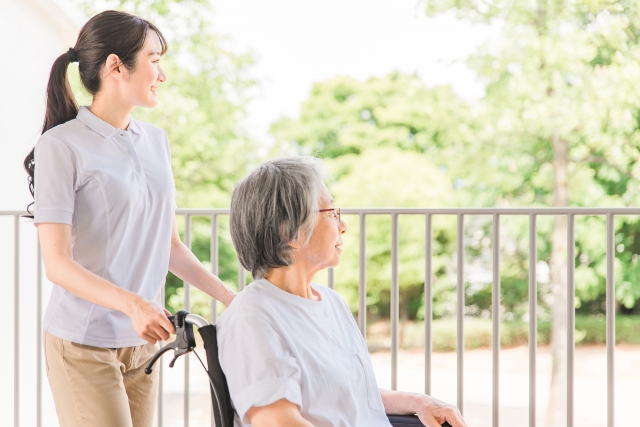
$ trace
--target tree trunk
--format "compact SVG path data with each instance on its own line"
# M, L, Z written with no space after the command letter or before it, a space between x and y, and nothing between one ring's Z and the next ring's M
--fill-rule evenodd
M551 274L552 316L551 343L551 349L553 364L548 409L545 423L547 427L554 427L566 425L567 388L566 384L567 362L567 245L567 216L556 216L552 236ZM567 207L569 202L568 185L568 143L560 137L557 128L552 136L554 179L553 207Z

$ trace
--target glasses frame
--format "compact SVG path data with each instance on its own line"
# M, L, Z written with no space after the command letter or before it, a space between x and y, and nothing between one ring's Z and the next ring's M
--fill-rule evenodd
M338 220L338 223L342 222L341 221L341 214L340 212L341 208L339 207L336 207L334 208L321 209L316 212L326 212L333 211L335 216Z

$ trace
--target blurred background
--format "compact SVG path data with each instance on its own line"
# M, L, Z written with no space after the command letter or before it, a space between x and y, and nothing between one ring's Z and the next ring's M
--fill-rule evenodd
M153 21L169 40L169 49L161 63L169 79L160 87L158 108L136 111L134 117L157 124L167 131L171 145L179 208L227 208L234 183L263 160L284 155L316 155L324 159L334 178L329 187L339 207L622 207L639 205L640 163L640 5L633 1L586 0L582 1L370 0L297 0L0 0L0 127L2 134L0 165L0 210L23 210L31 201L21 163L39 136L44 115L45 86L52 61L74 44L78 32L89 16L106 9L121 9ZM575 398L579 425L606 426L605 295L605 217L576 217L576 341L585 396ZM501 335L506 371L511 373L513 392L504 393L503 420L511 425L527 425L527 376L526 347L528 340L528 218L505 217L501 239ZM473 425L490 425L491 267L491 218L470 216L465 225L465 346L476 380L466 397ZM566 221L542 216L538 222L538 341L540 345L540 424L555 425L553 412L564 407L550 398L554 355L550 337L567 310L557 303L566 285ZM406 369L405 388L421 388L411 382L419 368L424 341L424 219L403 217L400 224L400 327L401 363ZM637 361L640 356L640 237L638 217L616 218L616 336L620 360ZM391 221L373 216L366 223L368 342L384 386L389 342ZM455 358L456 237L455 218L434 218L434 347L443 373ZM345 218L350 227L342 263L335 273L336 287L356 313L358 281L358 216ZM228 220L220 218L220 278L237 287L238 265L228 234ZM193 218L193 249L205 265L210 259L210 220ZM183 283L169 273L166 286L166 307L173 312L183 308ZM619 397L640 393L640 375L620 368ZM0 228L0 265L12 258L12 233L9 221ZM194 289L191 295L192 310L209 317L209 298ZM77 79L77 63L69 71L80 104L91 103ZM616 409L619 420L632 419L631 410L622 399ZM2 295L11 296L11 271L3 272ZM455 392L442 385L441 394L455 402ZM31 270L20 279L33 280ZM444 375L442 384L456 381Z

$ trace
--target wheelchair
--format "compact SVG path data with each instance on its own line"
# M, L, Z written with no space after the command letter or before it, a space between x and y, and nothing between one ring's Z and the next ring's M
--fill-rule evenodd
M163 347L151 358L145 370L147 374L151 374L154 364L167 352L174 349L174 357L169 366L172 368L177 358L194 350L196 346L193 325L197 326L203 340L208 369L204 368L209 378L213 409L214 422L216 427L233 427L234 419L234 410L232 406L226 379L218 360L218 349L215 325L209 324L203 317L184 311L180 311L168 318L176 328L176 339ZM387 415L390 423L393 427L424 427L416 415ZM446 421L442 427L451 427Z

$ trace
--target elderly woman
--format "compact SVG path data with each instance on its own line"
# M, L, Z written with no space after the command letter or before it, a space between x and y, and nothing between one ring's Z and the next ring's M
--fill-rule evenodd
M310 157L294 157L266 162L237 184L232 196L230 222L231 235L242 265L252 272L255 281L239 294L220 318L217 326L220 363L227 379L232 400L242 425L267 426L303 426L390 427L386 414L416 414L427 427L435 427L447 421L454 427L466 427L458 409L426 395L378 389L366 344L344 300L336 292L311 282L318 271L339 265L343 245L342 236L348 229L323 180L323 169L320 161Z

